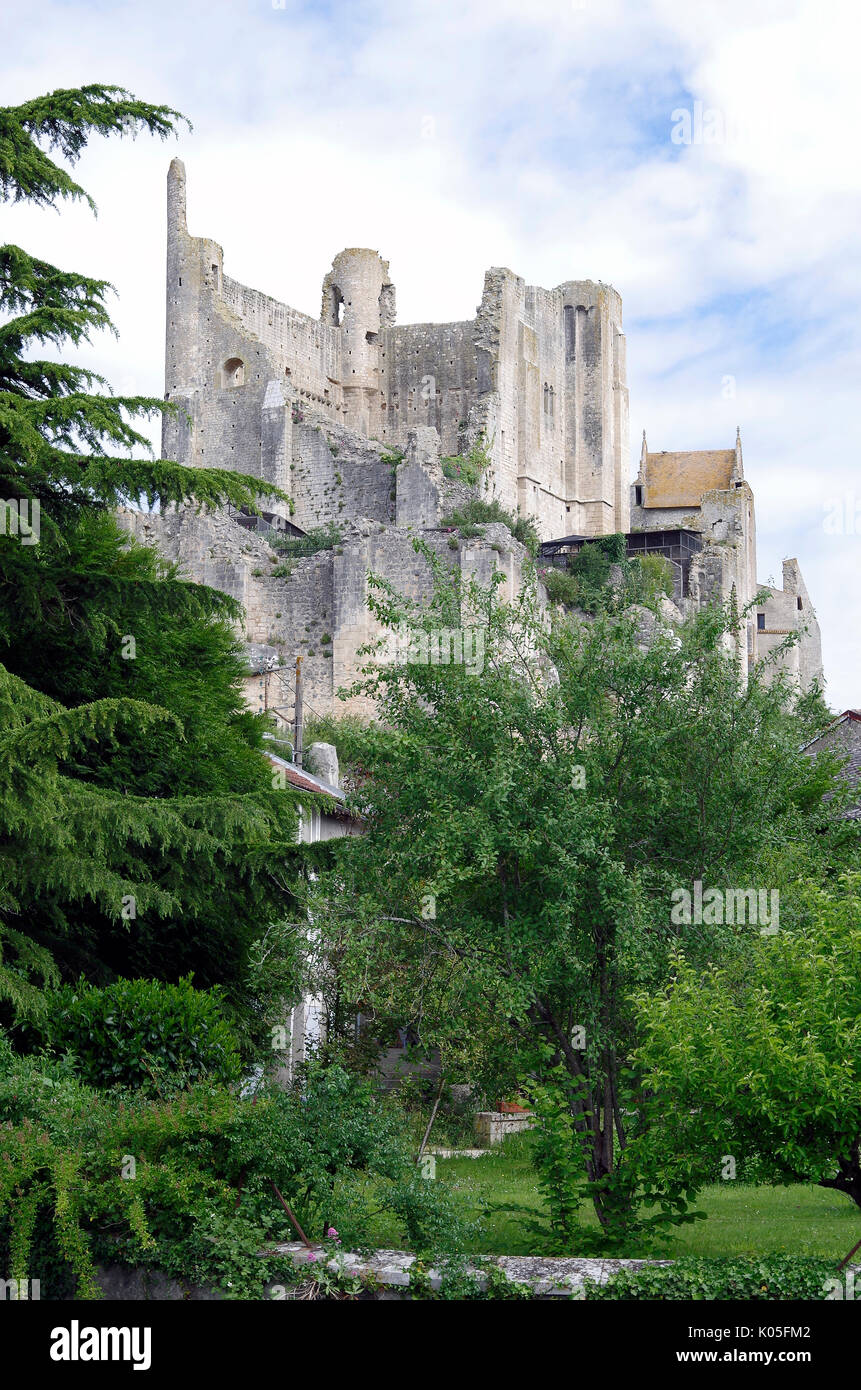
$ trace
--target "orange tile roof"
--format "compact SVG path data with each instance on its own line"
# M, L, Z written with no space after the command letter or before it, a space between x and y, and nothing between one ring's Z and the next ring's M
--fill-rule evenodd
M699 506L704 493L711 490L729 488L737 454L734 449L676 452L646 453L643 469L643 505L648 508L689 507Z

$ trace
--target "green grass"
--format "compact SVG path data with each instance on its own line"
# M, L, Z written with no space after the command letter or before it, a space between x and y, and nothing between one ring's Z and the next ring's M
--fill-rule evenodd
M674 1229L660 1254L667 1259L687 1254L705 1257L780 1253L802 1256L843 1257L861 1236L861 1212L847 1197L809 1184L778 1188L727 1182L704 1189L695 1207L706 1212L709 1219ZM536 1176L529 1159L529 1136L519 1136L506 1141L499 1151L477 1159L436 1160L437 1180L451 1184L465 1199L474 1218L484 1212L481 1228L470 1246L470 1253L501 1254L541 1253L541 1238L523 1223L546 1219L546 1210L536 1185ZM594 1229L597 1221L592 1210L583 1208L582 1225ZM634 1256L646 1253L638 1248L624 1253Z

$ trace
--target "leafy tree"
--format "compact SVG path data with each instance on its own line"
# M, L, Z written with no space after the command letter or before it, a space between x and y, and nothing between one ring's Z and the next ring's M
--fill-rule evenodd
M194 968L199 984L223 982L236 993L251 940L279 909L281 892L265 871L264 856L292 843L296 816L289 792L273 793L259 746L261 723L243 709L238 681L242 666L232 629L239 611L223 594L183 582L155 553L129 540L114 519L116 505L144 497L151 506L231 504L252 509L271 486L229 471L192 469L142 455L149 445L134 419L174 408L158 398L114 396L104 379L82 367L41 354L80 346L95 331L110 329L107 282L58 268L12 244L0 247L0 493L0 706L0 995L8 1011L37 1001L38 987L62 974L103 979L130 971L175 979ZM0 195L54 209L65 199L93 201L52 153L73 165L92 134L171 133L180 117L173 109L145 104L116 86L92 85L0 109Z
M658 1169L693 1190L720 1177L729 1157L737 1179L785 1183L812 1182L844 1193L861 1207L861 982L857 965L861 948L861 875L846 875L830 892L810 885L805 892L810 915L801 927L755 940L746 958L698 969L680 957L674 959L672 980L655 995L641 993L636 1004L643 1037L636 1054L654 1118L635 1158L645 1173Z
M738 665L725 646L736 636L732 611L707 610L677 632L657 627L646 643L637 615L602 616L590 624L548 623L528 585L511 606L474 582L461 586L438 564L435 598L422 613L380 583L374 605L384 623L431 635L470 623L483 640L484 666L415 660L372 668L362 688L377 701L387 738L376 728L368 742L365 777L355 798L369 832L362 840L340 842L338 869L318 882L316 920L337 939L341 995L362 1001L362 1012L401 1013L427 1045L438 1045L465 1070L510 1082L516 1073L533 1075L536 1092L556 1090L544 1109L546 1123L565 1127L545 1145L559 1241L572 1239L572 1211L591 1196L606 1238L631 1233L635 1187L622 1160L637 1113L625 1073L635 1035L628 994L663 982L673 945L682 945L693 961L746 951L756 928L672 924L672 890L703 880L720 887L760 882L764 857L774 875L840 854L838 803L823 805L817 770L801 755L787 687L759 672L741 689Z

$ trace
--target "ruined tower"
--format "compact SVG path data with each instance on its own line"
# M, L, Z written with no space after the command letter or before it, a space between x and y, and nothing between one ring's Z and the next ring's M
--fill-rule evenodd
M354 248L339 252L324 279L321 316L318 321L224 275L222 249L213 240L188 235L185 207L185 169L174 159L168 176L168 219L166 393L183 407L179 418L166 423L163 445L166 455L199 466L234 468L293 491L305 525L328 519L311 515L311 493L319 511L320 489L314 487L314 464L293 434L306 408L366 439L403 449L411 432L430 425L439 433L443 457L461 457L480 444L487 461L479 487L511 512L533 518L543 538L572 533L594 535L627 530L629 512L627 478L628 409L621 299L613 288L593 281L569 281L550 291L528 285L505 267L488 270L475 319L453 323L398 325L388 263L375 250ZM349 513L356 498L344 495L340 511ZM284 514L273 501L271 515ZM303 478L311 492L302 497Z

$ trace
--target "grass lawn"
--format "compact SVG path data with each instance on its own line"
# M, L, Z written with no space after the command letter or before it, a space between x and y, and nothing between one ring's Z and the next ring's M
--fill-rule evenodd
M861 1212L846 1196L811 1185L773 1188L728 1181L705 1189L695 1207L706 1212L709 1218L675 1230L660 1253L668 1258L686 1254L706 1256L778 1253L842 1258L861 1236ZM546 1214L529 1156L529 1136L516 1136L485 1158L436 1160L437 1180L450 1184L462 1194L476 1218L486 1209L479 1232L471 1243L471 1253L502 1254L541 1253L541 1238L523 1224L531 1219L539 1222ZM594 1228L597 1223L591 1207L582 1214L583 1225ZM634 1257L645 1252L633 1249L624 1253Z

